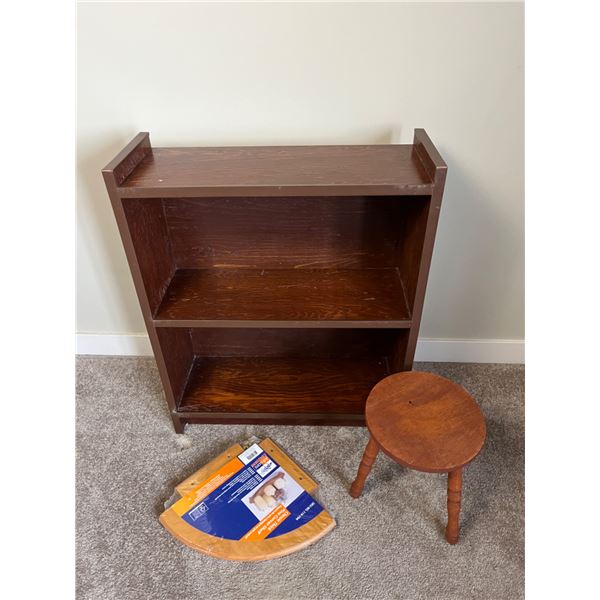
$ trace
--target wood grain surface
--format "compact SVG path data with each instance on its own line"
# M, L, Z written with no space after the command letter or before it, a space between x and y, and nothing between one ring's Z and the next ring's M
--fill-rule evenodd
M110 179L115 186L121 185L125 180L140 163L144 157L152 152L149 134L148 132L140 132L106 165L102 171L104 177Z
M486 436L485 420L479 406L466 390L457 384L443 377L429 373L413 371L393 374L380 381L373 389L368 398L365 411L367 427L382 451L399 463L407 467L426 472L447 472L454 471L471 462L481 450Z
M400 277L397 269L314 269L261 269L215 269L178 270L173 277L155 317L156 323L166 325L168 321L178 321L187 326L199 326L203 320L212 323L220 320L229 322L242 321L282 322L298 321L324 327L324 322L354 322L387 321L389 326L410 326L410 318Z
M164 217L161 200L149 200L129 199L122 204L136 256L149 304L152 312L156 311L162 299L175 271L175 266L170 249L169 235Z
M172 414L183 422L191 424L227 424L270 425L320 425L352 427L360 427L365 426L364 413L322 412L309 413L305 412L300 413L278 412L242 412L238 411L220 412L192 411L178 410Z
M244 327L238 328L191 328L189 332L194 355L201 357L245 357L318 358L322 359L339 358L378 359L391 353L395 346L398 336L406 335L406 329L392 329L320 328L260 328ZM165 328L171 331L182 331L182 328Z
M175 328L156 328L155 332L158 338L163 354L166 373L176 404L180 402L188 382L189 376L194 359L194 355L190 335L188 331L182 330Z
M281 449L271 438L266 438L259 444L261 448L271 456L298 482L300 486L304 488L309 494L314 494L320 485Z
M364 488L365 481L371 470L379 452L379 446L375 439L371 436L363 454L363 456L355 479L350 488L349 492L352 497L357 498L361 495Z
M181 496L191 492L210 476L214 472L238 455L243 452L244 448L239 444L234 444L211 460L175 487L176 492Z
M455 544L459 541L460 525L459 521L462 492L462 469L458 469L448 474L447 489L447 506L448 518L445 533L446 540L451 544Z
M447 173L447 166L424 129L415 129L413 146L415 155L420 160L434 184L431 196L426 208L418 213L412 224L407 223L406 235L413 239L408 239L402 254L411 266L411 274L405 273L412 316L412 322L409 335L403 350L403 359L400 364L401 370L408 371L412 369L414 355L416 348L433 250Z
M268 413L340 413L361 415L370 389L378 381L388 374L386 359L325 359L311 358L231 357L213 358L198 358L192 371L186 391L179 407L180 411Z
M247 268L374 268L396 267L400 265L399 243L404 229L405 215L428 203L423 198L399 196L375 197L344 197L202 198L186 198L164 199L163 204L174 260L178 268L240 267Z
M154 148L120 186L119 191L122 197L181 197L214 195L235 196L309 195L368 194L431 194L432 182L419 157L414 155L412 145L353 145L349 146L313 146Z
M318 489L318 483L296 463L270 438L266 438L258 444L266 452L298 482L308 493L312 494ZM213 459L176 486L176 491L182 496L190 492L210 476L210 474L217 470L233 458L243 452L244 448L239 444L234 444L225 451Z

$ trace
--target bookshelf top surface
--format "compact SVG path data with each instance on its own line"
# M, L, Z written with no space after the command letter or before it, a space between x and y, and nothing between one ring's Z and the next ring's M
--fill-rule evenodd
M239 195L366 194L431 194L433 183L412 145L347 145L343 146L291 146L152 148L119 186L120 195L124 197L195 195Z

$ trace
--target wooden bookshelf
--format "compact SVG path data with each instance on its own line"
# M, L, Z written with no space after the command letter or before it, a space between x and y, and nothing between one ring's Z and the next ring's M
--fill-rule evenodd
M188 148L151 148L148 132L138 134L103 171L176 431L181 432L186 423L226 423L364 424L363 407L372 385L394 371L411 370L447 167L423 129L417 129L411 145Z

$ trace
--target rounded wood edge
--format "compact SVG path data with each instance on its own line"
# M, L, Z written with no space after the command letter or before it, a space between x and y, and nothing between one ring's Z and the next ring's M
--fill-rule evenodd
M386 449L379 443L367 423L367 430L372 438L376 441L380 451L384 453L389 458L400 465L414 471L420 471L423 473L448 473L457 469L461 469L474 461L479 455L483 449L487 436L487 426L484 418L483 423L483 440L479 448L468 461L452 467L448 469L424 469L397 458L392 454L386 451Z
M486 437L484 435L484 439L479 449L467 461L448 468L435 469L423 468L420 466L416 466L401 460L392 454L386 451L386 449L378 443L381 452L382 452L392 460L397 463L406 468L422 472L435 473L447 473L464 467L468 465L479 455L485 444ZM370 434L372 434L369 429Z
M194 528L169 509L160 516L159 520L165 529L177 539L189 547L212 557L235 561L260 561L284 556L300 550L313 544L335 527L336 523L332 516L324 509L313 520L294 531L269 539L252 542L244 542L213 537Z
M366 415L366 410L369 400L381 387L385 387L393 381L398 381L402 379L410 379L416 377L426 379L435 379L444 383L451 387L457 388L457 390L469 396L477 406L479 408L478 404L470 393L463 386L452 380L438 374L425 371L418 371L413 370L394 373L385 377L375 384L368 395L365 407L365 417Z

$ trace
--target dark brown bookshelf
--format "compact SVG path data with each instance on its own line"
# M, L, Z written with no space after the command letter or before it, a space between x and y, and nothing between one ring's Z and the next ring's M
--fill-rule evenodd
M363 424L364 403L372 385L390 373L411 370L447 167L423 129L416 130L413 145L186 148L151 148L148 132L138 134L103 171L176 431L182 432L185 423L228 423Z

